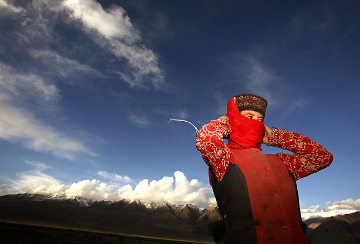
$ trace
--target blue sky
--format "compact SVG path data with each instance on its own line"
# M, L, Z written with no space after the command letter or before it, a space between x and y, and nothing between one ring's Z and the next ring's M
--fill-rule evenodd
M73 196L77 195L94 199L118 200L122 198L135 198L144 201L170 202L175 204L192 203L204 208L215 202L207 178L207 168L195 146L195 130L190 124L172 121L168 123L170 118L189 120L198 127L225 114L227 101L233 96L242 93L255 93L267 99L269 103L265 122L267 126L282 128L306 135L323 145L334 155L333 164L327 169L297 181L302 210L323 214L337 210L360 210L358 139L360 118L358 104L360 97L360 4L355 1L305 1L301 2L277 1L263 1L159 0L155 1L137 0L112 1L78 0L51 1L43 0L26 1L0 0L0 195L24 192ZM263 153L278 153L279 149L263 146Z

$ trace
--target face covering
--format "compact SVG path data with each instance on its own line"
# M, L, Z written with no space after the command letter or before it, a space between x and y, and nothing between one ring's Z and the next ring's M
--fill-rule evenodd
M256 148L261 150L261 145L265 131L265 127L262 121L251 119L244 116L240 113L237 107L233 98L228 102L227 109L227 116L229 119L229 123L231 127L232 131L229 137L229 145L238 145L244 148Z

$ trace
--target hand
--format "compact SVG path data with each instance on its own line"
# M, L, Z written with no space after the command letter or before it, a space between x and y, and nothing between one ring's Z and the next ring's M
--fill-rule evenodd
M264 125L265 127L265 133L263 139L263 143L267 145L269 144L268 137L272 131L273 130L268 127L269 126Z

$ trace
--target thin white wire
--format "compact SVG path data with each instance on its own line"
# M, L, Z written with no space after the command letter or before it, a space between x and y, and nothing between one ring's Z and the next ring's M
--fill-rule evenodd
M183 120L170 118L170 120L166 123L172 122L170 121L184 122L191 124L195 129L197 133L199 131L195 125L190 122L186 120Z

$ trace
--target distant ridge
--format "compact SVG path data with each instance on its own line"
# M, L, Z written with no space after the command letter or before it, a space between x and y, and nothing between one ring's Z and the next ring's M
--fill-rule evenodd
M307 235L312 244L338 244L346 244L351 243L356 244L360 243L360 212L355 212L351 214L339 215L331 217L325 218L310 219L304 222L308 224Z
M207 228L208 222L204 220L210 220L207 215L217 216L217 219L221 218L216 208L212 207L207 210L201 210L195 205L187 204L178 206L166 203L161 205L157 203L144 203L140 201L124 199L119 201L93 201L79 197L67 198L60 196L55 197L35 194L16 194L14 195L6 195L0 197L0 208L2 212L0 216L0 221L20 223L36 224L48 226L71 228L86 230L103 231L115 233L139 235L153 237L197 241L212 242L212 237ZM214 213L209 213L210 209L214 210ZM199 218L203 220L198 222Z
M209 223L220 219L219 210L216 203L208 209L200 210L197 206L190 204L176 206L172 204L146 203L136 200L125 199L118 201L94 201L79 197L67 198L60 196L49 196L34 194L16 194L0 196L0 206L1 212L0 221L50 226L85 230L102 231L114 233L138 235L161 238L206 242L213 242L207 227ZM307 227L307 236L312 244L335 244L360 243L360 211L351 214L339 215L327 218L315 218L306 220Z

